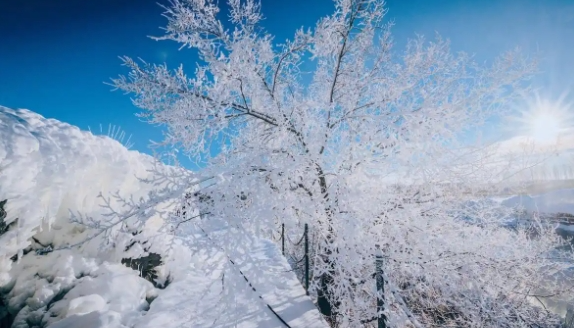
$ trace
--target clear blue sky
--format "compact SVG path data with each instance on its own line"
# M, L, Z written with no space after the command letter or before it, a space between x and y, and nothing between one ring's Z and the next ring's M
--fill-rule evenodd
M161 28L166 22L157 3L167 3L160 0L0 0L0 104L12 108L27 108L46 116L76 125L83 129L111 124L119 125L129 134L133 134L134 149L148 152L148 139L161 140L161 131L138 120L134 115L137 110L122 92L112 92L104 82L125 72L117 56L124 55L142 58L149 62L166 62L173 67L182 62L192 67L194 59L187 50L178 51L176 43L152 41L146 35L161 35ZM543 72L536 81L551 96L556 96L567 90L574 90L574 0L388 0L389 15L396 23L394 34L398 47L402 47L406 38L418 33L432 36L435 31L452 40L453 48L475 54L478 61L489 60L504 50L519 46L527 53L541 52L543 56L541 66ZM332 0L262 0L262 8L266 18L265 27L281 41L290 37L295 29L303 25L312 26L318 18L332 12Z

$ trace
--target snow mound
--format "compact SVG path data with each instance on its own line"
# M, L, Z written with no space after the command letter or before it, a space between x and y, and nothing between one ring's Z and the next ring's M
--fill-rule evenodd
M79 247L72 249L62 249L84 239L91 233L89 228L70 223L71 213L81 213L103 222L105 211L98 196L117 192L124 197L132 196L137 199L146 195L154 186L143 183L140 179L149 177L156 161L150 156L127 150L120 142L104 136L97 136L56 120L46 118L27 110L16 110L0 107L0 202L2 202L0 234L0 326L25 327L37 325L42 327L65 326L71 317L95 318L88 323L81 320L83 327L122 327L149 306L147 300L157 293L152 283L140 277L138 272L119 263L122 257L127 257L124 248L104 254L96 247ZM142 256L142 250L134 246L133 255ZM113 197L110 205L122 207ZM102 240L94 240L96 245Z
M144 196L152 187L142 184L138 178L148 177L154 158L134 151L128 151L118 142L108 137L98 136L82 131L78 128L52 119L47 119L28 110L13 110L0 106L0 201L7 199L5 207L7 215L4 221L14 227L0 236L0 286L11 281L8 272L12 266L11 258L30 245L31 238L44 228L59 230L68 225L69 211L80 211L94 216L102 212L97 196L100 192L106 194L119 190L125 195ZM59 231L54 237L61 236L65 231Z
M157 294L151 283L138 276L137 272L119 264L106 263L84 257L72 251L65 250L41 256L30 254L24 257L15 267L19 274L9 294L9 309L20 309L15 317L13 327L28 327L31 323L44 327L127 327L128 322L141 316L143 311L149 307L148 300Z

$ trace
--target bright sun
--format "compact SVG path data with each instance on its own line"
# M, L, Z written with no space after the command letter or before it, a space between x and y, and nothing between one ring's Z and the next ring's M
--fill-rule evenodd
M558 116L553 113L547 112L541 112L531 116L529 124L530 126L530 135L536 142L545 143L553 142L557 141L560 133L561 127L561 120Z
M559 143L561 138L566 134L570 134L573 130L573 117L571 109L574 108L571 103L565 103L566 93L556 101L552 101L542 98L537 95L528 104L526 110L522 112L519 118L520 133L536 143L546 145Z

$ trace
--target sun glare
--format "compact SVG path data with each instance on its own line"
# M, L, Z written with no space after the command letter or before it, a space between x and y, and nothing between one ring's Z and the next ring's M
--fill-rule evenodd
M561 121L560 117L551 113L545 112L535 114L531 117L530 128L530 136L537 142L543 143L556 142L560 134L561 126Z
M527 105L527 110L523 111L521 117L519 118L521 134L536 143L543 145L558 144L563 135L572 133L572 104L565 103L565 94L554 102L542 98L537 95L534 100Z

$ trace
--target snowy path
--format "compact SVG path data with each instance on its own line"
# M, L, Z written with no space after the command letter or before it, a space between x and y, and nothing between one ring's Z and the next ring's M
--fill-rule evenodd
M152 302L149 312L134 326L138 328L167 327L221 328L226 327L249 328L324 328L328 327L280 252L272 242L264 239L251 238L246 234L236 234L232 240L237 243L225 252L215 242L229 236L222 229L220 232L210 232L211 238L196 234L193 244L200 247L201 251L194 255L192 266L184 279L180 279L169 286ZM243 251L241 245L249 245L247 253ZM277 313L287 325L276 316L273 311ZM245 281L243 275L248 279L249 283ZM272 312L267 306L271 306Z

